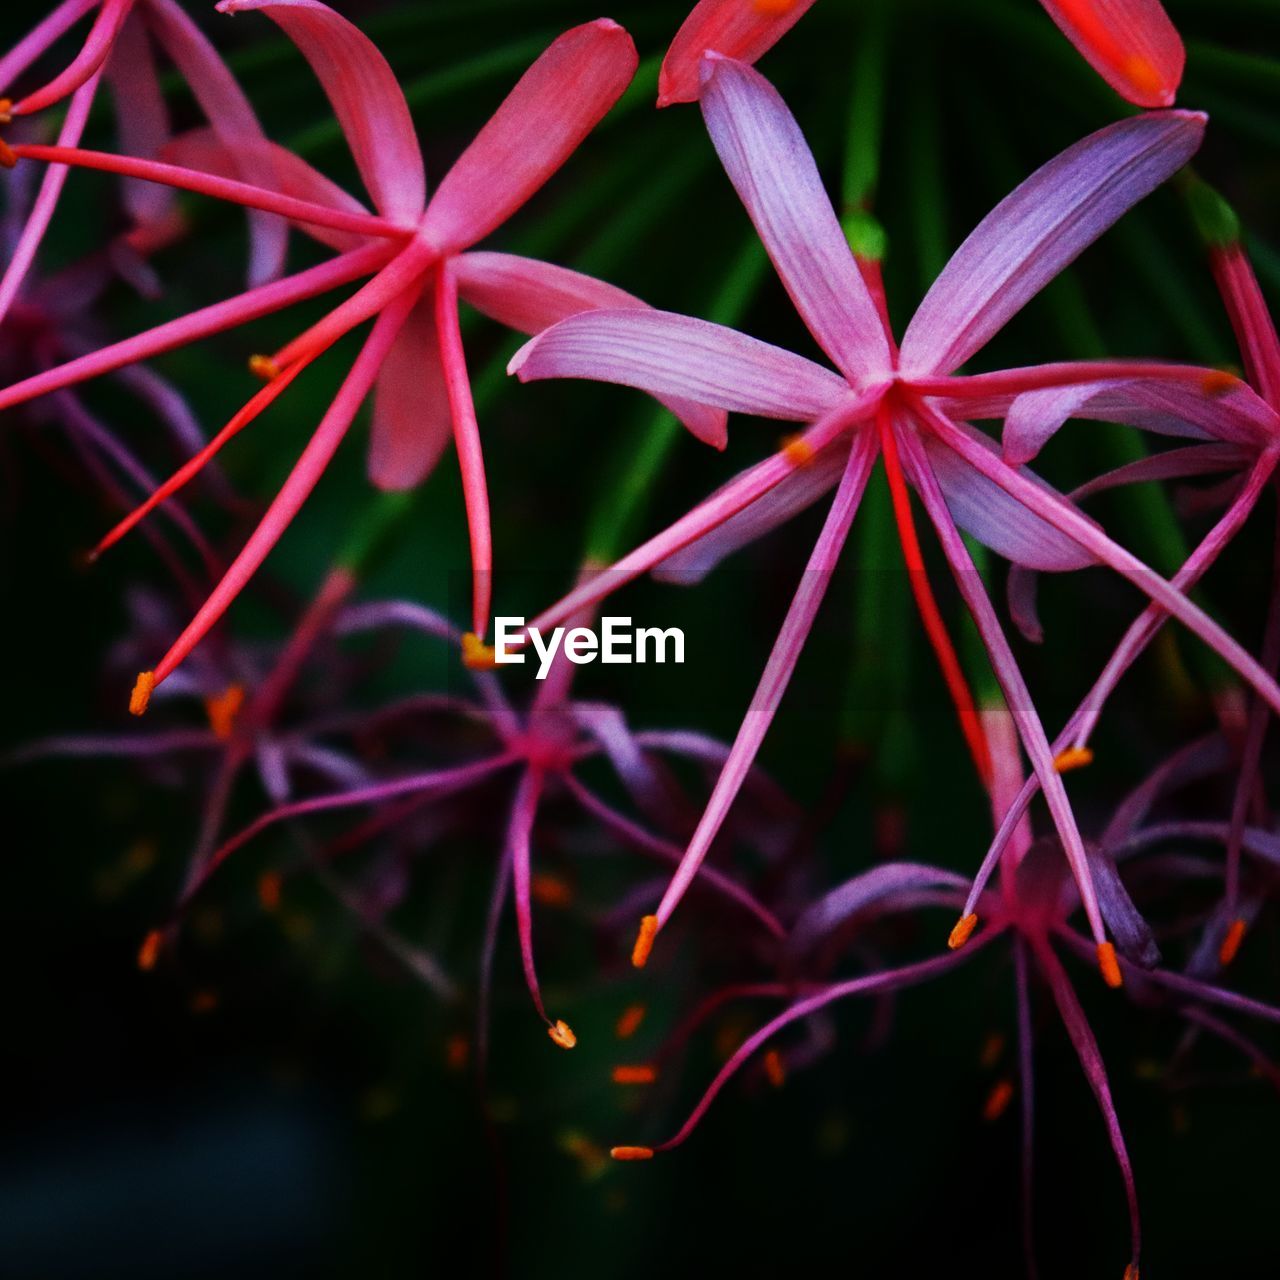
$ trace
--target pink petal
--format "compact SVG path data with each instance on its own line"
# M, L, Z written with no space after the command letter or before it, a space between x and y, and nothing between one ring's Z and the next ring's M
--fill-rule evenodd
M1013 563L1050 571L1079 570L1095 560L1050 524L1036 516L929 434L922 436L926 454L955 521L979 541ZM996 454L995 443L970 427L965 432L976 443ZM1037 486L1045 483L1032 476Z
M796 308L819 344L852 381L867 381L890 371L892 359L885 329L830 202L803 134L776 90L752 68L712 54L704 64L705 79L701 104L707 127L725 169L744 204Z
M1280 442L1280 418L1242 382L1232 381L1225 391L1201 390L1190 384L1138 380L1093 382L1023 393L1011 403L1003 431L1004 460L1015 466L1033 460L1045 443L1072 417L1122 423L1165 434L1220 441L1262 448L1269 442Z
M661 311L628 309L583 313L560 322L518 351L507 368L524 382L556 377L578 377L635 387L655 395L674 396L743 413L795 421L812 421L853 396L845 380L807 359L713 323Z
M839 480L848 456L848 442L841 439L778 483L774 488L712 531L692 542L654 567L653 574L658 579L683 585L696 585L724 559L734 552L768 534L806 509L832 489Z
M459 255L454 264L460 296L482 313L519 332L534 335L571 316L596 309L648 309L648 305L628 292L584 274L543 262L507 254L475 251ZM713 409L679 398L659 398L697 438L721 450L727 441L727 416L723 410Z
M534 62L442 181L429 206L423 227L443 252L455 252L477 242L510 217L557 171L619 98L634 75L638 59L631 37L612 20L600 19L565 32Z
M1158 0L1040 0L1045 10L1087 61L1117 93L1130 102L1146 108L1168 107L1173 104L1183 71L1186 56L1180 37Z
M19 76L25 71L65 33L96 6L98 0L63 0L0 59L0 92L7 92Z
M146 0L146 17L156 40L180 72L210 126L236 160L236 175L245 181L270 188L274 180L270 156L261 152L267 140L253 108L236 80L205 35L175 0ZM250 284L262 283L277 277L283 269L287 247L287 226L279 217L256 211L249 214L251 249L249 276Z
M220 0L217 11L228 14L261 9L283 29L308 60L334 108L362 178L377 210L392 220L407 226L421 218L425 202L426 184L420 147L409 110L395 77L381 52L357 27L318 0Z
M1248 379L1271 404L1280 404L1280 338L1250 261L1241 246L1237 244L1212 252L1211 266L1245 362Z
M808 10L815 0L792 0L788 3L753 0L699 0L676 34L666 54L660 71L658 106L698 100L701 86L700 73L704 52L713 51L747 64L756 63Z
M113 95L120 149L130 155L151 159L156 159L170 134L170 121L151 48L140 18L135 13L122 27L105 74ZM156 185L134 180L124 182L124 202L131 217L141 223L163 220L174 202L171 193ZM60 144L75 146L75 141Z
M1130 208L1183 166L1199 148L1207 118L1202 113L1166 110L1119 121L1083 139L1040 168L989 213L955 253L929 291L912 320L902 341L901 366L913 376L952 372L986 344L1012 316Z
M513 892L522 965L527 986L538 1014L548 1022L536 972L532 932L531 837L543 781L543 774L535 767L523 771L512 808L506 841L511 861Z
M40 89L26 96L13 105L12 114L16 116L28 115L54 105L74 93L99 71L111 51L117 36L133 6L135 0L102 0L84 45L74 60L55 78Z
M368 464L370 482L385 490L413 489L430 472L452 437L452 421L434 314L434 300L428 295L418 301L385 359L375 387Z

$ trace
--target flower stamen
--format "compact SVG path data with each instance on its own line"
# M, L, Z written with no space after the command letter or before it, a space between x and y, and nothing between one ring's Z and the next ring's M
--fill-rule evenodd
M1108 987L1115 989L1121 988L1123 984L1123 979L1114 944L1108 941L1097 944L1097 951L1098 964L1103 978Z
M654 1151L651 1147L639 1146L613 1146L610 1150L610 1156L617 1161L640 1161L653 1159Z
M138 676L131 693L129 704L129 713L136 717L141 717L147 711L152 693L156 684L156 676L154 671L143 671Z
M957 950L965 945L973 933L978 923L978 917L976 913L971 913L961 917L952 930L948 938L948 946L950 950Z
M1238 917L1230 923L1221 944L1218 957L1220 965L1225 968L1233 962L1239 951L1248 927L1248 922L1243 918Z
M650 914L642 918L632 953L631 961L634 968L644 968L649 958L659 927L658 916Z
M1055 771L1060 775L1087 767L1094 762L1094 752L1089 747L1077 746L1065 749L1056 755L1053 762Z
M567 1050L575 1047L577 1043L577 1037L569 1025L564 1020L558 1020L547 1028L549 1037L557 1046Z

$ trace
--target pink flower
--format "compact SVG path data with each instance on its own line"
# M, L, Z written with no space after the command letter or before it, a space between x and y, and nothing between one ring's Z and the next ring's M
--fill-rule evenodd
M1134 104L1148 108L1168 107L1174 102L1186 56L1180 37L1158 0L1040 0L1048 14L1089 63L1117 93ZM663 62L659 82L659 106L696 100L700 92L700 59L709 50L750 64L758 60L806 13L816 0L699 0L674 38Z
M619 25L604 19L567 31L538 58L427 201L422 156L407 105L384 57L360 31L318 0L222 0L222 13L263 10L282 27L312 64L332 103L378 213L369 213L352 197L282 147L265 151L280 186L273 191L226 174L234 155L222 139L198 135L178 141L173 154L201 162L195 167L54 147L19 146L17 155L95 168L218 197L286 217L340 252L332 260L180 318L0 391L1 409L225 330L368 276L364 286L275 354L252 362L269 382L202 452L105 541L105 547L198 471L206 460L275 401L300 374L345 334L372 319L373 328L342 386L262 522L189 626L135 690L133 709L141 714L151 690L188 655L257 569L310 493L370 392L374 401L369 476L382 489L408 489L425 478L452 436L458 451L470 531L474 581L473 634L467 653L481 655L490 609L492 551L483 457L459 328L458 297L505 324L530 334L586 307L644 307L629 294L577 273L513 255L468 251L527 201L566 160L631 81L637 61L632 40ZM699 438L723 445L725 415L676 398L668 402Z
M679 822L679 789L660 761L664 755L698 764L723 761L723 746L692 732L634 732L616 707L570 698L574 669L561 650L528 706L518 708L507 698L494 674L477 669L470 673L476 696L422 695L385 709L378 718L386 725L429 709L486 731L492 742L460 763L277 804L211 855L184 893L184 905L225 859L271 825L316 814L371 807L373 816L340 842L345 848L367 844L375 832L448 798L479 791L501 775L511 778L512 796L482 951L480 1024L483 1029L498 929L509 894L513 901L523 970L531 999L554 1044L572 1049L577 1040L566 1022L547 1013L538 977L534 945L535 874L533 867L534 834L544 796L563 794L622 847L672 866L680 861L681 846L621 812L579 776L579 766L594 759L606 762L636 807L651 817ZM342 622L344 631L396 623L457 645L462 637L444 618L422 607L402 601L354 608ZM699 883L775 943L784 932L773 913L736 880L707 865L700 869ZM751 788L769 808L779 808L777 791L767 779L755 776ZM630 896L649 903L661 888L647 883ZM758 821L752 834L764 847L768 842Z
M0 61L0 91L8 87L85 15L98 10L81 51L56 78L14 101L0 100L0 123L30 116L70 100L57 141L60 147L77 147L100 85L105 82L113 98L122 149L143 158L155 158L171 135L169 116L161 89L154 51L161 50L178 68L210 126L235 160L238 176L270 186L272 179L261 149L267 142L250 103L208 40L175 0L64 0ZM16 297L56 209L69 170L53 165L47 172L23 232L0 279L0 319ZM171 237L175 216L169 191L130 179L124 185L124 203L137 228L117 246L117 253L138 272L143 264L128 250L137 238ZM283 264L287 226L281 219L251 210L252 251L250 281L256 284L276 276ZM14 150L0 142L0 162L14 163Z
M919 306L900 344L888 328L876 266L854 260L799 128L776 92L756 71L729 59L707 55L701 104L714 144L803 320L840 373L723 327L662 312L597 312L568 319L527 344L510 364L522 379L582 376L690 398L738 411L808 424L797 440L728 483L706 502L531 622L543 629L652 567L697 578L734 550L836 488L829 514L712 800L646 936L667 921L718 828L782 698L877 457L883 453L910 567L915 571L905 483L919 494L990 656L1072 867L1097 945L1106 938L1083 845L1050 744L958 526L1016 564L1057 571L1101 563L1114 569L1213 647L1280 711L1280 690L1258 663L1184 595L1125 550L1023 465L1070 416L1093 417L1240 446L1257 454L1256 475L1265 479L1280 458L1280 419L1242 383L1212 370L1131 361L1049 365L965 377L955 374L1029 300L1121 215L1185 163L1198 146L1205 117L1187 112L1151 113L1104 128L1049 162L996 207L960 247ZM964 419L1008 415L1003 452Z

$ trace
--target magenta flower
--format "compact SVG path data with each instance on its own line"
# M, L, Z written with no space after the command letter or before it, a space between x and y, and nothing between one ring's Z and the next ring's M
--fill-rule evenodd
M1086 60L1118 94L1134 104L1148 108L1168 107L1173 104L1186 60L1181 39L1158 0L1040 0L1045 10ZM674 38L664 60L659 78L659 107L698 99L700 91L700 60L708 50L750 64L758 60L811 8L815 0L699 0Z
M1073 413L1248 447L1268 472L1280 455L1280 418L1242 383L1212 370L1131 361L1056 364L964 377L955 374L1027 302L1123 213L1186 162L1199 144L1205 117L1187 112L1157 112L1111 125L1065 151L1034 174L983 220L952 258L921 304L899 345L890 332L875 271L863 271L848 247L803 137L779 95L756 71L726 58L708 54L701 103L712 139L797 309L840 373L715 324L661 312L595 312L566 320L527 344L510 364L522 379L585 377L683 396L742 412L809 424L795 442L736 477L700 506L531 622L544 629L651 568L698 577L734 549L767 532L835 486L834 501L730 757L680 869L657 912L643 924L639 960L678 902L723 818L781 700L877 458L883 454L912 578L919 579L905 485L918 493L990 655L1072 868L1097 945L1107 942L1085 851L1050 744L958 525L1013 563L1056 572L1099 563L1113 568L1209 644L1280 710L1280 690L1258 663L1184 595L1109 538L1102 529L1022 465ZM1008 415L1004 456L964 419ZM970 911L953 936L960 946L977 921Z
M934 906L956 907L965 891L964 879L945 869L908 862L884 863L836 887L802 911L789 930L785 951L788 981L732 986L708 999L676 1034L682 1041L713 1010L731 998L782 999L787 1007L746 1038L730 1056L674 1135L657 1145L613 1147L615 1160L646 1160L686 1142L723 1089L750 1061L763 1054L764 1072L778 1080L811 1051L806 1045L784 1051L773 1046L788 1027L807 1024L837 1001L855 997L883 997L942 975L999 938L1009 945L1014 966L1018 1032L1018 1085L996 1086L985 1112L995 1119L1020 1092L1024 1143L1022 1170L1029 1258L1034 1102L1032 997L1034 975L1045 984L1099 1107L1122 1180L1130 1219L1131 1242L1125 1280L1138 1277L1141 1233L1134 1175L1099 1045L1058 951L1091 959L1091 942L1071 925L1080 901L1055 838L1035 840L1025 820L1004 849L998 889L989 890L982 911L991 924L970 948L837 981L813 977L823 954L864 936L880 921ZM1143 827L1150 807L1173 773L1187 777L1187 760L1180 758L1154 774L1121 805L1100 846L1089 848L1101 905L1119 948L1108 953L1106 964L1126 975L1129 994L1136 1004L1169 1004L1195 1028L1213 1033L1276 1079L1278 1070L1252 1040L1212 1010L1216 1008L1280 1024L1280 1009L1186 974L1163 968L1153 936L1134 906L1116 868L1116 857L1127 858L1152 839ZM992 763L990 794L994 820L1002 820L1023 779L1017 732L1007 709L998 705L982 712Z
M152 671L141 676L131 705L141 714L151 691L189 654L258 568L312 490L371 391L374 401L369 472L374 483L385 489L408 489L425 478L452 436L457 447L469 522L474 582L473 633L466 652L481 662L490 606L492 552L482 451L459 328L457 298L528 334L588 307L644 306L625 292L571 271L512 255L466 251L507 219L559 168L629 84L638 59L625 30L605 19L573 29L553 42L525 74L427 202L422 158L407 104L382 54L359 30L318 0L222 0L222 13L261 9L281 25L311 63L330 98L378 212L374 214L290 152L272 147L267 154L280 185L273 191L223 174L230 158L224 144L199 137L180 141L175 154L200 159L196 167L55 147L17 146L16 155L104 170L201 193L285 216L340 252L330 261L213 305L0 391L2 409L242 324L369 276L360 289L274 355L252 362L269 382L211 443L106 540L104 547L190 478L224 443L253 421L342 336L371 319L374 325L337 395L258 528L196 616ZM669 403L697 436L722 445L726 415L676 399Z
M538 980L533 938L535 879L532 856L535 827L543 797L554 790L567 796L622 846L670 865L680 862L681 846L625 815L577 775L580 764L603 758L640 811L676 822L684 806L678 803L673 780L659 762L662 755L718 765L726 754L724 747L696 733L680 731L633 732L617 708L569 698L574 668L561 651L528 707L520 710L508 700L494 674L477 670L470 672L477 698L429 695L408 699L399 710L407 715L425 710L447 713L488 731L493 745L462 763L276 805L215 852L183 895L185 903L224 859L271 825L317 813L371 806L375 815L357 829L358 837L339 838L344 848L367 842L379 830L444 799L480 789L499 775L514 773L514 791L490 907L481 965L482 1006L486 1005L497 932L508 893L513 897L524 977L534 1005L557 1046L571 1049L577 1040L567 1023L547 1014ZM462 637L444 618L420 606L397 603L353 610L346 626L393 620L455 645ZM752 920L753 925L776 940L785 932L773 913L737 881L709 866L700 868L699 883ZM776 791L768 780L756 775L751 788L769 810L779 809ZM765 824L758 821L750 833L766 851L773 844ZM385 724L398 715L395 704L379 714ZM662 888L639 888L647 904Z
M57 142L60 147L77 147L101 83L105 81L113 98L122 148L133 155L154 160L170 137L169 115L161 90L155 50L163 52L181 73L210 127L234 159L237 177L272 185L263 131L247 98L208 40L175 0L64 0L0 61L0 92L8 88L86 14L98 10L83 46L72 62L49 82L16 100L0 100L0 123L34 115L70 99ZM46 173L29 218L0 278L0 319L13 304L56 209L69 170L53 165ZM172 238L175 216L169 191L129 179L124 186L124 202L136 228L118 244L115 252L137 269L141 266L129 251L137 239ZM251 283L260 283L277 275L284 262L287 228L282 220L251 209ZM0 141L0 163L15 163L15 151Z

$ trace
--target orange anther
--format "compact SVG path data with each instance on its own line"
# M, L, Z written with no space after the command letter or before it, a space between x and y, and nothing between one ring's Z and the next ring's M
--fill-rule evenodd
M571 1049L575 1047L577 1042L577 1037L568 1024L562 1020L557 1020L554 1024L548 1027L548 1034L551 1040L559 1047L566 1049Z
M0 166L10 170L16 166L18 158L16 154L9 145L0 138Z
M536 873L531 880L531 894L535 901L541 905L553 907L567 907L573 900L573 890L567 882L555 875L544 873Z
M137 678L130 697L129 708L130 714L136 717L144 715L148 708L150 699L156 684L156 678L153 671L143 671Z
M281 372L280 366L273 357L262 354L254 354L249 358L248 365L249 371L255 376L266 382L270 382L279 376Z
M1110 988L1117 989L1123 985L1123 979L1114 944L1110 942L1104 942L1097 945L1097 955L1099 967L1104 980Z
M1224 370L1213 370L1206 373L1201 380L1201 388L1206 394L1217 395L1225 394L1240 385L1240 379L1230 371Z
M279 909L282 895L282 877L280 873L272 870L263 872L259 877L257 885L257 891L260 904L265 911L273 913Z
M993 1122L999 1118L1006 1110L1014 1095L1014 1085L1008 1080L1001 1080L993 1087L984 1104L983 1111L983 1116L986 1121Z
M0 125L8 125L12 123L12 110L13 104L11 98L4 97L0 99Z
M978 923L978 917L974 912L962 917L953 928L948 939L948 947L952 950L956 950L965 945L973 933Z
M471 671L487 671L495 669L497 665L495 647L486 644L473 632L466 632L462 639L462 663Z
M627 1007L619 1017L615 1027L616 1036L620 1039L629 1039L639 1028L646 1014L646 1008L643 1004L635 1003Z
M1062 774L1087 767L1094 762L1094 752L1089 747L1071 747L1059 753L1054 759L1053 763L1056 772Z
M654 1066L646 1065L620 1065L613 1068L611 1074L612 1081L616 1084L623 1085L646 1085L651 1084L657 1079L657 1073Z
M1242 918L1236 918L1230 924L1225 934L1219 950L1219 962L1224 967L1230 965L1236 958L1248 927L1247 921Z
M785 1084L786 1072L782 1057L777 1049L770 1049L764 1054L763 1065L766 1076L773 1087L779 1089Z
M155 968L163 942L163 933L159 930L153 930L145 936L137 954L137 965L139 969L145 972Z
M1122 1280L1140 1280L1139 1266L1135 1263L1131 1263L1126 1266Z
M221 741L228 741L232 735L236 719L245 701L245 691L242 685L233 682L223 693L205 699L205 708L208 719L215 736Z
M650 1147L638 1146L615 1146L610 1149L610 1155L614 1160L623 1161L640 1161L652 1159L655 1151Z
M647 964L659 927L657 915L645 915L641 921L631 958L634 968L643 968Z
M781 452L787 461L796 467L803 467L812 460L815 454L814 448L802 434L794 434L783 438Z

